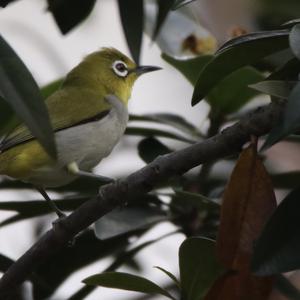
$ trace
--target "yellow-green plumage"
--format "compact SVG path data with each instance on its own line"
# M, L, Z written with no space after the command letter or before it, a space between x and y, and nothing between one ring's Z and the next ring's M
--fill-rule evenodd
M108 134L99 130L99 138L105 145L106 141L115 144L120 137L121 131L124 132L127 120L127 112L126 107L131 94L132 87L139 74L130 71L126 77L117 77L112 68L112 62L117 61L122 61L128 66L128 70L135 70L136 64L116 49L104 48L103 50L90 54L79 65L69 72L61 88L49 97L46 101L52 125L55 132L59 150L63 152L65 148L69 151L72 158L72 150L79 152L78 148L82 147L81 151L83 158L79 158L79 164L81 160L88 170L93 160L98 161L93 156L84 153L86 138L81 146L79 139L74 138L74 131L69 128L102 112L110 110L110 114L105 118L110 122L109 126L99 121L96 128L95 121L93 127L77 126L78 132L84 134L91 133L91 139L98 139L94 131L104 124L107 128ZM53 161L35 139L24 125L20 125L11 132L2 143L2 154L0 151L0 173L26 181L33 182L38 178L38 184L43 184L43 175L48 176L55 168L54 177L57 171L62 179L66 174L64 168L68 154L59 155L58 161ZM87 145L87 151L94 151L101 150L104 146L99 145L99 140L94 143ZM106 155L114 145L109 145L108 149L104 149L102 155ZM119 101L111 100L106 100L109 95L115 96ZM70 176L65 182L61 179L61 185L66 183L75 178ZM64 133L68 134L64 142ZM74 141L75 145L67 145ZM103 158L100 153L99 161ZM70 131L73 135L70 139ZM44 183L47 187L47 179ZM95 150L92 149L95 143Z

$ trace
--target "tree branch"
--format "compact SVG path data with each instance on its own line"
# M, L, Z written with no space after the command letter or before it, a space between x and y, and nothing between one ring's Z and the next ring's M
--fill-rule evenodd
M113 209L128 202L137 197L150 191L159 183L168 179L173 176L180 175L186 172L195 166L228 156L235 154L240 151L241 147L249 140L251 135L261 136L268 133L271 129L279 120L284 108L284 104L280 103L273 103L265 107L260 108L248 115L239 122L227 128L220 133L202 142L197 143L184 149L157 158L151 163L118 182L106 185L100 188L98 195L83 204L67 217L56 224L52 229L47 232L25 253L10 267L0 280L0 299L9 299L10 292L16 289L16 287L29 277L31 274L40 264L45 263L48 258L56 254L72 240L78 233L86 228L98 219L109 212Z

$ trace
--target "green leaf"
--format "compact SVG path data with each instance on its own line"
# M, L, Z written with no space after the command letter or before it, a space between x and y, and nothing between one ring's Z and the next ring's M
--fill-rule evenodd
M272 96L280 98L287 99L289 96L291 91L295 85L296 83L295 81L291 81L271 80L265 80L267 81L263 81L253 84L249 85L249 87L262 93Z
M175 133L163 130L151 128L135 127L131 126L126 128L125 134L128 135L140 136L145 137L161 137L168 138L179 141L187 143L192 144L196 142L196 140L192 140L190 139Z
M267 138L264 144L260 150L265 150L270 147L296 130L300 128L300 100L299 102L300 96L300 83L297 83L289 95L288 102L285 109L282 120L272 129Z
M201 137L202 135L194 125L182 117L182 116L170 113L152 113L154 114L149 114L137 115L131 114L130 117L130 121L144 121L155 122L163 124L168 125L194 137Z
M129 243L128 239L132 236L138 236L145 231L140 230L130 234L121 236L120 237L104 241L101 241L96 238L92 230L89 230L76 237L76 241L72 247L65 247L58 255L51 258L46 263L38 267L35 273L44 283L44 285L34 286L34 299L48 299L59 286L70 276L80 269L94 262L98 262L102 259L104 259L125 250Z
M61 32L65 34L85 19L91 12L97 0L87 0L83 1L77 0L47 0L48 4L48 9L52 14Z
M283 275L278 275L275 282L275 288L280 291L281 294L287 297L287 299L292 300L300 300L300 291Z
M159 266L154 266L154 268L156 268L161 271L166 275L175 283L178 288L180 288L180 283L176 277L175 275L163 268Z
M63 82L63 79L58 79L42 87L41 88L40 90L42 95L44 98L45 99L52 95L52 94L60 88Z
M143 139L138 145L138 153L144 162L149 163L154 160L158 156L170 153L173 150L171 150L155 138L149 137L150 138Z
M263 79L265 79L261 73L250 67L246 67L232 73L216 85L207 96L207 100L213 107L215 109L224 113L230 113L234 112L245 104L251 99L259 93L250 90L251 89L247 86ZM199 74L212 58L212 56L200 56L196 58L185 60L179 60L171 57L165 54L162 54L162 58L164 59L178 70L194 85L196 84Z
M211 61L212 57L211 55L207 55L199 56L195 58L187 59L177 59L164 53L161 56L164 60L170 64L180 72L181 72L184 77L194 86L196 83L200 73L207 64Z
M232 73L226 77L216 85L206 97L207 102L211 105L212 109L217 112L221 112L223 114L230 114L235 112L252 99L259 93L251 89L248 86L264 79L263 75L252 67L244 67Z
M299 59L300 59L300 46L299 48L300 42L300 24L296 24L292 29L290 33L289 38L290 47L294 55Z
M217 261L215 254L215 242L209 239L196 237L192 237L185 240L181 245L179 251L179 257L180 279L182 291L182 298L188 300L202 299L214 281L223 271Z
M31 74L22 61L4 39L0 36L0 93L3 97L10 105L16 113L22 120L45 149L52 157L56 157L56 148L54 138L54 136L46 106L40 93L38 87Z
M268 80L280 80L293 81L298 80L298 75L300 71L300 62L297 58L293 58L280 67L270 75L267 79Z
M195 87L192 99L192 105L196 104L208 94L220 81L233 72L247 65L250 65L255 63L267 56L280 51L288 47L288 38L289 30L279 30L277 31L273 31L253 33L238 37L224 44L209 63L205 67L201 72Z
M114 271L118 268L122 266L122 265L131 261L135 255L145 248L159 241L176 233L178 233L178 231L168 233L156 239L150 240L140 244L139 245L134 247L129 250L125 250L119 254L116 258L105 270L105 272L109 272ZM95 288L94 286L85 286L79 290L71 296L68 300L80 300L85 299L86 296L92 292Z
M127 207L121 210L120 209L116 209L101 218L95 222L95 233L98 239L104 240L124 234L128 232L131 232L141 228L148 228L160 222L168 220L170 218L161 210L156 207L152 207L144 204L145 205L138 205L131 207ZM154 196L148 196L149 198Z
M176 0L175 4L174 2L173 10L175 10L181 8L181 7L186 5L196 0Z
M192 207L190 206L197 207L199 210L204 211L213 211L217 209L220 209L220 205L218 203L211 199L205 196L198 193L187 192L181 190L175 189L175 196L173 196L173 200L175 200L177 204L178 203L183 204L181 205Z
M135 62L139 64L142 41L142 38L144 22L144 18L143 1L139 0L129 0L131 1L118 0L119 10L121 20L126 39L132 56Z
M155 40L161 29L165 21L167 16L174 4L175 0L157 0L158 10L158 12L156 20L155 28L154 30L152 39Z
M175 300L175 298L171 296L168 292L153 282L145 278L138 276L126 273L116 272L107 272L91 276L83 280L84 283L90 285L97 285L105 287L120 289L144 293L152 295L155 294L161 295L171 299Z
M234 38L224 43L218 50L216 54L220 54L229 49L233 47L240 46L244 44L255 42L267 39L267 40L277 38L284 38L288 36L289 34L289 30L272 30L270 31L264 31L254 32L242 35Z
M290 271L295 270L300 268L300 258L299 254L300 250L300 217L299 219L300 204L299 200L300 194L300 187L288 194L287 196L279 205L267 223L260 237L255 245L252 263L252 270L259 275L264 275L277 274Z

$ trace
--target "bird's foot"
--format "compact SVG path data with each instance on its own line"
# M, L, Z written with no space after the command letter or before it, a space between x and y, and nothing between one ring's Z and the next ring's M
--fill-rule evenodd
M94 179L100 182L101 183L106 184L110 183L115 182L115 179L99 175L94 174L90 172L80 170L76 162L73 162L69 164L66 166L68 172L72 174L77 176L89 178Z
M38 186L35 186L35 187L37 190L44 198L47 202L53 212L55 212L58 217L58 219L66 217L66 215L58 208L53 200L51 200L51 199L43 188Z

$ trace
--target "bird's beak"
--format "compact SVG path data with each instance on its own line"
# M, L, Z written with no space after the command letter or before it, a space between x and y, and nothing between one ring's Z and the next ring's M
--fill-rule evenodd
M154 71L161 70L162 68L155 66L137 66L136 68L131 71L135 72L138 76L143 74L146 73Z

